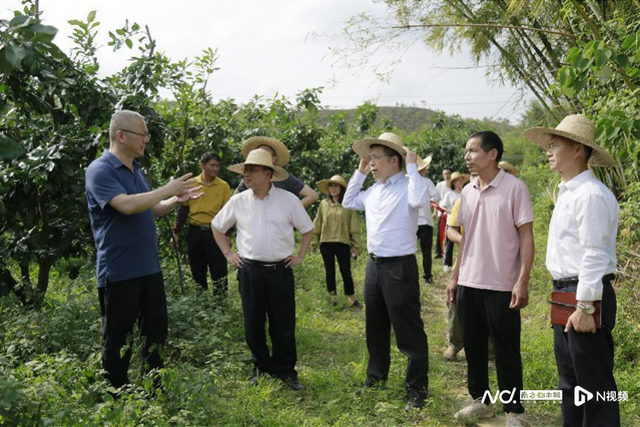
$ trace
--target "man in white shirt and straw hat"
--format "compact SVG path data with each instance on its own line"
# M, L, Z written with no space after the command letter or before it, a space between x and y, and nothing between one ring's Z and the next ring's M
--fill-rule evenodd
M619 206L614 194L595 177L589 166L615 167L615 160L595 142L595 126L586 116L579 114L565 117L556 128L533 128L525 131L525 137L546 150L551 170L559 173L562 178L556 203L550 223L547 250L546 265L553 278L555 291L575 293L577 302L575 310L564 326L554 325L554 348L559 376L559 388L563 391L562 412L564 426L620 426L619 406L617 400L604 400L597 396L617 392L617 387L613 373L614 351L612 335L616 314L616 296L611 284L616 266L616 240ZM581 387L596 396L580 405L573 400L576 387ZM596 302L600 302L602 327L597 329L594 317Z
M417 236L419 241L422 254L423 277L425 284L429 285L433 283L432 270L432 261L431 248L433 241L433 227L434 225L433 214L430 203L419 211L418 224L418 229ZM423 159L423 164L417 169L427 186L430 200L437 203L441 200L440 195L433 182L426 175L426 170L432 161L432 154Z
M292 267L303 263L311 241L313 228L311 220L296 196L271 184L284 179L288 174L283 168L273 165L271 153L258 148L249 153L244 163L228 166L229 170L243 175L244 182L250 190L233 196L212 221L214 238L228 261L238 268L238 281L243 310L245 339L251 351L254 365L254 374L250 381L253 385L257 384L260 375L267 374L285 381L293 390L302 390L295 367L297 359L295 336L295 285ZM237 253L232 251L224 234L235 224L237 231ZM302 234L299 252L294 255L294 227ZM271 354L267 345L265 330L267 318L272 346Z
M365 386L370 387L387 380L390 366L390 332L392 325L399 350L408 357L405 381L407 392L406 410L423 407L428 388L428 344L423 322L420 314L420 290L418 269L415 254L417 250L416 234L418 227L418 211L429 204L428 188L417 170L423 161L414 152L406 148L398 135L391 133L385 133L376 139L372 138L360 140L353 145L353 149L361 158L359 167L349 182L342 204L349 209L364 210L366 214L367 246L370 256L366 269L365 288L366 337L369 356ZM363 182L370 171L377 181L365 191L361 191Z

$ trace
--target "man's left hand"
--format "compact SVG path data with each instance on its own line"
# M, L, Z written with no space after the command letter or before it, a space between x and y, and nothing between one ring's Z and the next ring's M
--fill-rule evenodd
M406 162L407 164L414 163L414 164L417 163L417 154L410 149L406 147L404 147L404 149L406 153Z
M579 309L575 309L577 310L569 317L564 331L565 333L570 331L572 327L576 332L581 333L596 333L597 329L593 315L588 314Z
M304 257L299 256L295 255L291 255L285 259L286 263L286 265L285 263L286 268L291 268L302 263L304 261Z
M519 281L514 287L512 291L512 296L511 301L509 307L512 309L521 309L525 308L528 304L529 297L528 292L528 285L524 283Z

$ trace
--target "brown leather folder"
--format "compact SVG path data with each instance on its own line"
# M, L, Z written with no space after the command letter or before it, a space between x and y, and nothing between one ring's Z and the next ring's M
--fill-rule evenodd
M551 300L549 302L551 305L551 324L556 325L565 326L568 320L569 316L575 312L577 302L575 293L565 292L552 292ZM598 329L602 328L601 321L601 301L595 301L594 305L596 309L593 315Z

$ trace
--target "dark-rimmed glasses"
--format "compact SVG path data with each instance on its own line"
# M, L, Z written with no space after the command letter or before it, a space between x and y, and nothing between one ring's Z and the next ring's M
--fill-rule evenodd
M141 133L134 131L126 129L119 129L123 132L126 132L140 136L142 136L145 141L149 141L150 139L151 134L149 133Z

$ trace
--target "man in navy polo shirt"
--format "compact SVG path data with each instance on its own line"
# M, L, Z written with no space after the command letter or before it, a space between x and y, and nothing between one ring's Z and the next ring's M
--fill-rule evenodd
M135 321L139 321L140 334L144 342L141 354L145 371L163 368L163 364L158 350L165 342L167 334L167 316L166 299L157 246L157 236L154 218L164 215L183 202L201 195L188 174L171 181L161 188L151 191L136 159L142 155L150 138L144 117L137 112L122 110L112 116L109 129L110 147L101 157L93 161L86 171L86 193L92 229L97 248L97 270L99 297L102 320L103 345L102 360L107 379L116 389L130 382L127 373L131 356L131 334ZM129 346L122 355L121 350L125 345Z

